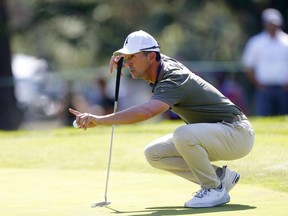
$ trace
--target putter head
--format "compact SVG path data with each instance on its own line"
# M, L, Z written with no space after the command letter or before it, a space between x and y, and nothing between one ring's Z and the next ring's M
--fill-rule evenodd
M99 207L103 207L111 204L111 202L107 201L102 201L104 202L95 203L91 204L91 208Z

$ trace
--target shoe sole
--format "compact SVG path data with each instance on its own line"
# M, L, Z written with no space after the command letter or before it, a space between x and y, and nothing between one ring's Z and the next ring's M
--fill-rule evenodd
M221 198L221 199L214 202L208 203L210 204L204 203L200 203L193 205L187 206L185 202L185 204L184 207L189 208L207 208L223 205L229 202L230 202L230 198L229 194L224 194L226 195Z

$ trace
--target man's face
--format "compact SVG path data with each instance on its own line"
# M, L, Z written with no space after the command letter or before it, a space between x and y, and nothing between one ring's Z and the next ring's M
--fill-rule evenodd
M125 55L124 57L125 63L125 67L129 68L132 78L135 79L141 78L145 80L145 79L147 76L146 70L147 71L149 67L149 62L147 56L142 52L138 52L140 53Z
M275 35L275 31L276 33L279 28L280 30L280 27L272 23L268 22L264 23L264 26L267 32L273 35L274 33Z

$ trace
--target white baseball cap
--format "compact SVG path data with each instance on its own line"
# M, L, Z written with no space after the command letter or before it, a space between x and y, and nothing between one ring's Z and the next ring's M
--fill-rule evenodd
M281 26L283 22L283 18L281 14L278 10L270 8L267 9L262 12L262 20L267 23L271 23L278 26Z
M153 51L160 52L160 46L158 43L151 35L144 31L142 30L138 30L140 31L131 32L133 33L129 34L125 40L123 47L123 48L120 49L114 52L113 55L116 56L122 54L133 54L144 51Z

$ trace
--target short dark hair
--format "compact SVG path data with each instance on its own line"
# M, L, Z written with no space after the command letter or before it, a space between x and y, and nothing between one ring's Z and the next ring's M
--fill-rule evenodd
M148 56L147 55L154 52L156 55L156 60L158 63L161 59L161 55L160 52L152 51L143 51L144 55Z

